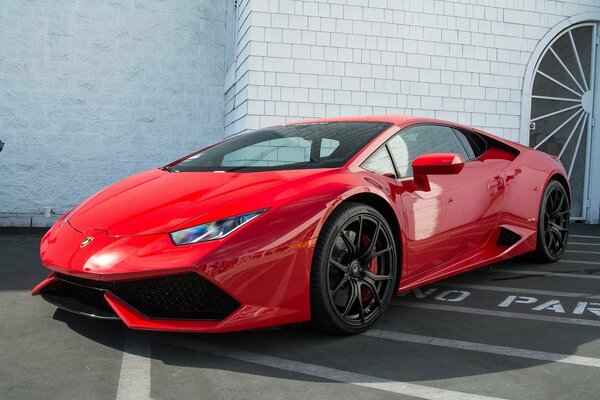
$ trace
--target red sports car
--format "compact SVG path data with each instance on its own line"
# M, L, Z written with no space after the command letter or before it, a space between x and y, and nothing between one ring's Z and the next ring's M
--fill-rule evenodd
M394 294L527 252L542 262L554 262L563 254L568 235L570 198L565 170L557 158L472 128L430 118L384 117L332 118L286 124L237 135L159 168L134 175L99 192L68 212L41 239L41 262L53 272L31 292L62 308L95 318L120 319L130 328L167 331L222 332L309 321L322 330L339 334L354 334L368 329L384 311Z

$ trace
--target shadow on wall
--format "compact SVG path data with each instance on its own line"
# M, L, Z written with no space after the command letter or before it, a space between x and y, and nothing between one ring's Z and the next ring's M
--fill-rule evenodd
M0 152L2 151L5 143L0 140Z

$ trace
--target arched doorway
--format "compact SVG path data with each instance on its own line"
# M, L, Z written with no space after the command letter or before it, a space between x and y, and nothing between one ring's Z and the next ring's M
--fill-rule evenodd
M600 133L595 123L594 102L597 108L600 100L596 100L600 88L596 88L597 72L597 41L598 27L596 22L582 22L565 27L549 41L539 56L532 72L529 90L524 90L530 109L522 117L527 118L528 144L532 147L559 157L563 163L568 174L572 192L572 219L597 223L598 211L594 208L590 214L590 195L597 196L600 184L600 170L592 175L592 158L600 158ZM598 208L599 202L596 198L592 206Z

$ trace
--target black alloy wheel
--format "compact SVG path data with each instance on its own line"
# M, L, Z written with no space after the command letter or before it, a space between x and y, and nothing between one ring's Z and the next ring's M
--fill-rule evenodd
M548 263L557 261L563 254L565 250L568 238L570 215L570 203L568 194L563 184L555 180L551 180L545 189L541 204L538 223L538 241L536 250L534 256L538 261Z
M311 277L311 309L313 323L323 331L340 334L352 334L362 332L370 327L384 311L397 287L397 256L396 241L389 225L377 210L366 205L354 203L343 203L329 218L322 231L316 246Z

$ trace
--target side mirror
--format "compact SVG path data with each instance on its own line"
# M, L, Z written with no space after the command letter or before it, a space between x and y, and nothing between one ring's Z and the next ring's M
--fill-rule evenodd
M459 154L451 153L429 153L417 157L412 163L414 179L415 183L429 191L429 182L427 176L430 175L446 175L457 174L464 168L464 159Z

